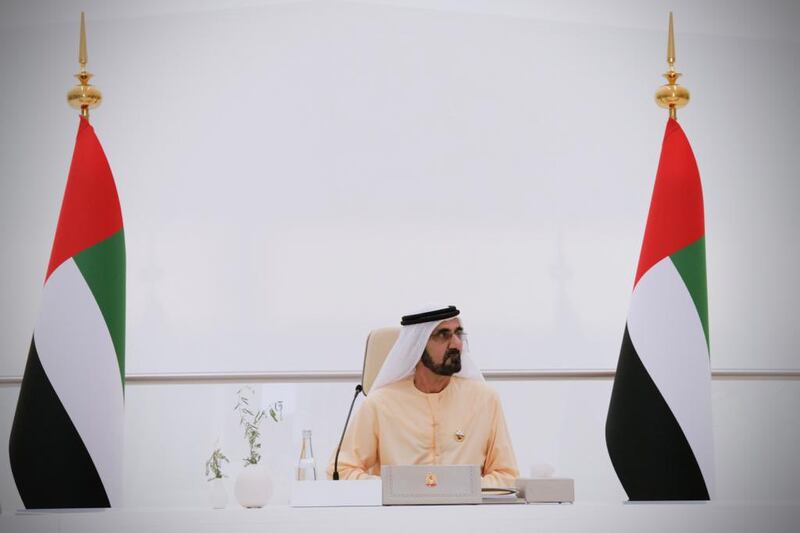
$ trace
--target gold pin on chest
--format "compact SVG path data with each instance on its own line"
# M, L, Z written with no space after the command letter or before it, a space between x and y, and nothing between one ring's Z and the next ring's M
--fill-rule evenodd
M459 430L455 432L454 437L457 442L463 442L465 438L465 435L463 431Z

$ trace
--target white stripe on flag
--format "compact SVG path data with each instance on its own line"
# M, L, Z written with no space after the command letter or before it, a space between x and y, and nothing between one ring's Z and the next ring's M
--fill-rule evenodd
M56 269L45 284L40 314L34 333L36 348L44 370L84 443L95 465L112 507L120 505L123 433L123 393L118 362L110 334L95 298L73 259L69 259Z
M703 327L696 308L687 287L670 258L666 257L646 272L634 289L628 317L628 327L631 340L640 359L673 413L689 443L703 475L710 497L714 487L714 464L711 410L711 386L709 354Z

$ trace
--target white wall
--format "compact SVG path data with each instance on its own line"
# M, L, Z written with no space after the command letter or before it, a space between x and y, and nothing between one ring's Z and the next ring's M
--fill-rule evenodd
M620 1L603 3L473 2L96 2L4 3L0 10L0 114L4 121L0 151L0 272L5 305L0 316L0 375L22 374L78 120L63 102L75 70L78 10L88 11L90 69L106 100L91 116L115 172L124 211L128 257L128 372L358 369L364 334L433 299L462 306L476 357L485 368L612 368L617 358L666 116L651 100L664 72L667 9L676 10L678 65L694 100L679 116L695 148L705 186L712 360L715 368L797 368L798 329L793 327L798 239L797 123L800 119L797 23L800 8L793 2L647 3Z

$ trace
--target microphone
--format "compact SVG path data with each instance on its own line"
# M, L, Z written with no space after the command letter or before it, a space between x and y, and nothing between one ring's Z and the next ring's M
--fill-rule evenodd
M357 384L355 388L355 393L353 397L347 417L337 449L334 464L334 470L332 476L333 480L339 480L338 466L338 462L339 454L341 449L347 426L349 422L354 405L355 402L359 394L363 392L363 388L361 384Z

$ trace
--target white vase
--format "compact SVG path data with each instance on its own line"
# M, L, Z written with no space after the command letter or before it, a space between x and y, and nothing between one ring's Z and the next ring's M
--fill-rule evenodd
M238 503L244 507L249 508L257 508L262 507L267 504L272 493L272 484L268 469L264 465L258 464L256 465L248 465L238 475L235 483L234 492Z
M209 496L211 505L213 509L222 509L226 508L228 499L227 493L222 478L215 478L209 482L210 484L210 491Z

